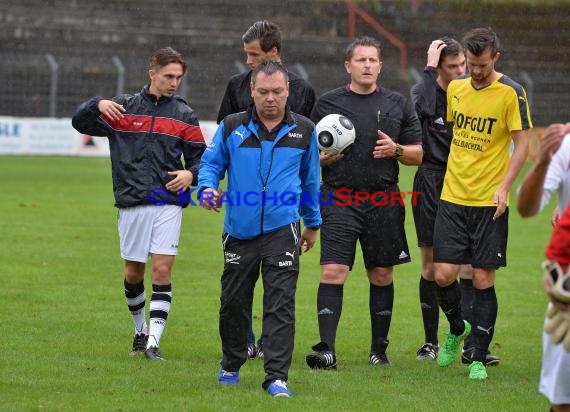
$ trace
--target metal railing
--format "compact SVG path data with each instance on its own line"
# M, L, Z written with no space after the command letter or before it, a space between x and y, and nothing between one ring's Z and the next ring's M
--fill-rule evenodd
M345 0L348 8L348 36L353 38L356 37L356 16L360 17L365 22L385 39L397 48L399 49L400 55L400 77L405 79L408 74L408 52L406 44L395 35L385 28L380 23L364 10L358 6L356 4L353 0Z

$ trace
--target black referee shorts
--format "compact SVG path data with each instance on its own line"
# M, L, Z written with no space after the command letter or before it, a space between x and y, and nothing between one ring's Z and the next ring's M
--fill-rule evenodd
M369 200L356 202L353 195L348 201L348 196L338 197L336 191L329 195L329 189L322 188L321 214L323 221L320 238L321 242L321 265L333 263L347 265L351 269L354 264L357 240L359 241L362 249L364 264L367 269L377 267L389 267L410 261L409 250L404 226L405 218L405 207L399 203L389 201L384 205L377 205L382 202ZM395 185L384 192L390 197L392 192L399 192L399 186Z
M433 244L435 222L445 174L445 169L438 170L436 169L428 169L419 167L415 175L413 185L413 191L419 193L416 198L415 205L412 205L413 215L418 242L418 246L432 246Z
M506 266L506 253L508 234L508 208L496 221L492 219L497 207L476 207L459 205L441 200L439 206L434 229L434 262L439 263L464 264L470 263L474 268L493 269Z

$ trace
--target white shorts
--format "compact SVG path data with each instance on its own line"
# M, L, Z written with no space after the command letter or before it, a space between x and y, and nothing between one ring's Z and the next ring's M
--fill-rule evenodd
M545 396L553 405L570 404L570 352L566 352L562 344L553 344L550 335L543 332L543 351L541 371L539 386L539 392Z
M120 241L121 257L126 260L146 263L150 254L177 255L182 216L182 208L175 205L166 205L160 206L144 205L129 208L119 209L118 218L118 229Z

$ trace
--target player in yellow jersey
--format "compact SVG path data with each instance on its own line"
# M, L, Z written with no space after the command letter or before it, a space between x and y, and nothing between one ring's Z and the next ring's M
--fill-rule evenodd
M473 331L475 349L469 369L470 379L487 379L485 357L494 332L498 305L494 286L496 269L506 266L506 252L508 229L508 193L527 156L528 150L527 132L532 126L529 109L524 88L508 77L494 70L500 56L498 36L489 28L478 28L470 31L463 37L469 77L452 81L447 88L447 120L453 122L453 135L442 193L434 230L434 257L435 279L438 286L438 300L450 324L450 332L437 358L438 365L444 367L454 362L457 357L461 341ZM473 269L474 300L473 325L465 321L461 312L461 297L457 279L459 264L471 262ZM511 142L514 142L514 151L510 153Z

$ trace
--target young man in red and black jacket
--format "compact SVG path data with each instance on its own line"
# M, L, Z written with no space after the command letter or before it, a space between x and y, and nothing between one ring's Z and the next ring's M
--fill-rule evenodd
M81 133L109 138L115 206L119 208L118 220L121 255L124 260L125 270L124 284L126 300L134 322L135 333L131 355L141 352L150 360L162 360L158 345L171 307L171 272L178 247L182 210L190 203L189 186L196 185L200 158L206 147L197 117L193 111L181 97L175 94L186 71L186 64L181 54L169 47L155 51L150 58L149 76L151 81L139 94L118 96L110 100L95 97L81 104L72 121L73 126ZM152 294L150 304L150 322L147 328L145 309L146 296L143 282L146 263L150 254L152 265Z

